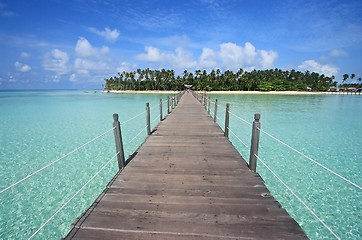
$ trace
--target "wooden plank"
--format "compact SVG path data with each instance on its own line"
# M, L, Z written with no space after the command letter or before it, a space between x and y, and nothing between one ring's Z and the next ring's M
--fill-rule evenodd
M105 191L104 195L96 201L76 223L66 239L219 239L307 239L301 228L288 214L270 194L259 175L254 173L249 170L244 160L223 134L222 130L207 114L203 107L190 93L186 93L182 98L179 104L167 118L158 126L156 131L148 138L138 151L133 159L123 171Z

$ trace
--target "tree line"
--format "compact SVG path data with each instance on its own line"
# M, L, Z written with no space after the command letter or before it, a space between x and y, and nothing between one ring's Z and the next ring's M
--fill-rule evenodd
M338 88L348 88L352 87L358 89L362 88L362 83L346 83L347 80L350 79L352 80L356 78L356 75L354 74L343 74L342 84L338 86L340 87ZM362 82L362 78L360 77L356 79L360 82Z
M175 74L174 70L152 70L148 68L143 70L139 69L128 72L124 71L116 76L105 79L105 90L176 90L184 90L185 84L192 85L192 90L221 91L304 91L308 90L313 91L328 91L330 87L337 87L337 83L334 79L334 76L329 77L319 73L306 71L305 73L299 71L293 70L288 71L279 69L245 71L241 68L235 72L228 70L222 73L220 69L213 70L209 73L205 70L196 70L192 72L185 70L181 76Z

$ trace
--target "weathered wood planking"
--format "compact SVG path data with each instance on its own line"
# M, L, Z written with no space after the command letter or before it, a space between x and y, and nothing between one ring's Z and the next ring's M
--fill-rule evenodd
M269 193L262 180L258 175L250 171L245 162L237 151L224 136L222 131L190 93L186 93L182 98L179 104L167 118L159 125L157 129L143 144L134 158L114 181L105 192L79 220L66 239L223 239L306 239L305 234L299 226Z

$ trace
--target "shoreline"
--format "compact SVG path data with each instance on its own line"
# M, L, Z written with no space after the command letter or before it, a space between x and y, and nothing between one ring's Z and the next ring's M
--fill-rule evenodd
M355 93L339 92L319 92L297 91L271 91L267 92L259 91L210 91L205 93L212 95L214 95L221 94L219 95L230 94L240 94L273 95L314 95L341 94L353 94ZM163 90L141 90L143 91L137 90L103 90L104 93L123 94L177 94L178 92L179 91ZM202 91L197 91L200 92L204 92Z
M104 93L122 94L177 94L178 92L179 91L163 90L141 90L143 91L135 90L103 90Z
M210 94L250 94L269 95L311 95L330 94L334 94L331 92L317 92L299 91L266 91L268 92L260 91L211 91L207 93Z

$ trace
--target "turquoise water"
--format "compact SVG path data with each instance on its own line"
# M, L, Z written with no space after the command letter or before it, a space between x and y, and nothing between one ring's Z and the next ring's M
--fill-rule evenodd
M104 94L100 92L88 91L2 91L0 95L0 190L100 135L104 135L43 171L0 195L0 239L27 239L82 187L106 162L112 161L99 175L36 235L33 239L58 239L66 234L70 229L70 225L95 199L117 171L117 160L111 160L115 154L114 142L112 128L112 113L119 113L121 123L139 114L140 116L122 125L122 130L126 156L130 155L146 137L145 124L145 103L150 101L152 128L158 123L158 104L160 98L166 99L168 95L124 94ZM361 167L362 131L362 96L343 95L211 95L212 99L218 98L221 106L230 103L232 113L252 123L254 112L261 112L261 128L269 133L359 185L362 185ZM262 132L259 156L341 239L362 239L362 192L280 144ZM333 235L290 194L269 172L259 161L257 169L276 198L300 224L311 239L334 239ZM246 145L250 145L251 126L231 115L230 127ZM249 149L241 144L231 133L229 138L245 158L249 157ZM223 122L224 112L219 107L219 123ZM164 106L164 116L167 110Z
M225 108L225 103L230 103L231 112L237 116L249 122L253 122L253 115L257 112L261 113L261 129L311 158L362 187L362 177L361 173L362 165L362 96L348 95L251 95L211 95L212 100L217 98L221 107ZM340 239L362 239L362 191L320 167L304 157L262 132L260 136L260 143L259 156L315 213ZM270 172L262 163L258 162L257 171L263 178L273 195L303 228L310 239L335 239L332 233L315 218ZM230 129L240 138L238 139L230 132L230 139L245 159L249 159L251 126L231 114ZM224 110L219 110L219 118L218 122L223 128ZM241 140L248 148L239 141Z
M159 120L159 98L167 99L167 95L123 94L105 94L101 92L87 91L13 91L9 92L1 91L0 96L0 130L1 134L0 143L0 190L23 178L47 164L65 155L96 137L105 133L104 135L46 169L7 191L0 194L0 239L27 239L82 187L103 165L111 159L116 153L112 128L113 118L113 113L119 113L121 123L141 113L139 117L122 125L123 139L126 157L133 153L146 137L145 122L145 104L149 101L151 108L151 126L155 127ZM117 160L115 158L99 175L36 235L33 239L58 239L65 235L70 229L70 225L97 197L118 170ZM164 115L168 112L164 106Z

